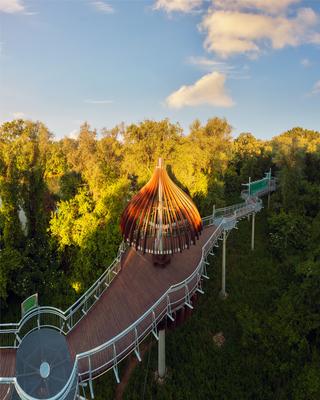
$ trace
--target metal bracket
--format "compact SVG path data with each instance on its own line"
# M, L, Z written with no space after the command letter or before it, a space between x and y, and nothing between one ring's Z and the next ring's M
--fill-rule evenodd
M137 358L139 362L141 362L141 358L139 348L139 344L137 328L135 328L135 349L134 351Z
M155 312L153 310L152 313L152 324L153 328L152 329L152 333L158 342L159 338L157 331L157 325L155 316Z
M185 288L185 305L191 309L193 309L193 305L192 307L191 302L190 295L188 286L186 283Z
M206 268L207 262L206 264L205 260L203 264L202 277L208 280L210 279L208 275L207 274L207 266Z
M92 373L91 362L91 358L90 355L88 359L89 367L89 386L91 399L94 399L94 394L92 380Z
M204 294L204 291L202 289L202 283L200 274L198 272L198 286L196 290L198 292L201 294Z
M118 367L116 351L115 343L113 343L113 347L114 363L113 370L117 384L118 383L119 385L120 381Z
M65 321L62 321L61 328L60 327L60 332L63 332L64 331Z
M168 294L167 296L167 315L172 322L174 321L174 319L172 315L172 311L171 307L170 298Z
M22 341L17 333L16 334L16 340L18 341L19 345Z

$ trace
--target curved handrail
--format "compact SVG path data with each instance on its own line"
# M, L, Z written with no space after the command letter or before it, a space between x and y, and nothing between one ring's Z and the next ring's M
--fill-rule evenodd
M203 246L201 258L197 266L191 274L185 279L169 287L157 301L135 321L129 326L117 335L106 342L94 348L76 355L74 365L68 381L58 394L47 400L53 400L64 399L69 392L74 381L76 378L78 386L78 377L85 381L92 378L92 374L109 365L103 372L105 372L115 366L111 365L120 361L135 349L136 341L142 340L152 331L151 324L134 340L131 340L130 344L119 354L114 353L113 357L103 364L91 370L91 357L112 346L116 350L116 344L123 338L130 333L135 331L137 333L140 323L144 321L153 314L159 305L164 302L165 306L160 311L157 316L156 323L168 313L168 306L178 304L172 311L175 311L178 306L195 292L199 285L201 279L208 254L224 231L234 228L238 220L250 214L259 211L262 207L262 200L258 197L252 197L242 192L245 202L237 204L233 206L219 209L224 215L219 223L217 227ZM98 283L100 285L110 268L116 262L114 261L111 265L86 292L70 307L64 312L54 307L40 307L36 309L30 310L18 324L4 324L0 326L6 326L10 327L19 325L19 329L35 316L38 317L43 313L51 312L66 321L66 313L72 310L79 308L79 304L83 304L81 299L86 299L88 293L93 292ZM17 391L22 399L27 400L36 400L31 396L26 394L21 388L15 378L0 378L0 383L14 383ZM82 372L79 369L79 361L88 358L89 369ZM170 295L182 289L186 289L186 293L180 298L171 300ZM204 218L211 225L220 219L215 215ZM195 278L197 280L190 291L189 286ZM120 262L121 260L121 251L120 253ZM0 329L0 333L4 332Z
M69 308L63 311L57 308L48 306L41 306L31 310L17 323L10 323L0 324L0 335L14 335L13 341L14 345L2 346L0 342L0 348L14 348L18 347L21 340L19 334L24 326L33 318L38 320L33 322L39 327L38 315L52 315L60 319L60 324L51 326L66 334L73 329L95 303L110 284L113 279L121 269L121 257L124 252L127 245L122 242L119 247L118 254L111 264L87 290L83 295L78 298ZM218 220L231 215L238 210L245 208L250 200L257 204L261 201L258 197L250 197L245 190L240 193L246 201L234 205L217 209L214 214L203 218L203 226L209 226ZM275 180L270 180L270 190L275 190ZM105 281L114 272L114 276L110 278L108 282ZM259 195L265 194L265 190L263 189ZM74 318L77 312L80 314L78 318ZM100 288L99 296L95 295ZM101 287L106 283L105 287L101 291ZM89 307L85 305L91 302ZM46 324L40 325L41 326L47 326ZM34 329L32 327L30 331Z
M21 339L19 334L25 325L34 318L38 320L33 321L39 328L39 321L38 317L43 314L47 315L53 315L60 319L60 325L52 326L59 330L65 334L75 327L77 323L81 320L95 303L110 284L119 271L121 262L121 257L125 250L126 246L124 243L121 243L118 252L117 256L110 265L89 288L86 292L75 301L67 310L63 311L55 307L47 306L40 306L31 310L24 315L18 323L8 323L0 324L0 339L3 334L10 335L14 335L13 341L14 345L2 346L0 344L0 348L17 348ZM80 316L75 320L74 315L80 311ZM89 301L92 302L88 307ZM99 291L98 295L95 294Z
M233 215L229 217L224 217L218 226L209 238L202 248L202 256L195 270L184 280L171 286L167 290L148 310L129 326L117 335L106 342L94 348L82 353L77 354L75 362L79 362L79 360L90 357L116 344L119 340L135 330L139 325L143 321L152 314L152 313L166 298L170 297L170 293L183 288L191 282L198 274L199 277L199 272L203 267L206 257L210 250L218 240L224 229L224 225L228 224L231 220L235 221L251 212L255 212L255 203L249 205L245 203L242 208L239 208L238 211L245 209L247 211L243 213L235 211ZM111 364L114 359L110 359L106 364ZM83 373L79 375L88 375L88 370ZM115 361L119 362L117 356ZM93 372L101 367L99 367L92 371ZM134 345L133 341L130 346ZM133 347L131 351L135 350ZM209 248L206 247L210 244ZM112 368L111 365L108 369Z

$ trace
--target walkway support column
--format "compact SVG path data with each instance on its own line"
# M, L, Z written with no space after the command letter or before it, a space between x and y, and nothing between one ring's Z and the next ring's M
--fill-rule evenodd
M255 232L255 213L253 213L252 216L252 230L251 245L251 249L253 252L254 248Z
M158 333L159 334L158 347L158 374L159 378L163 379L165 376L166 369L165 356L165 329L161 329Z
M223 299L227 297L226 288L226 247L227 233L225 230L223 233L223 243L222 262L222 282L220 294L220 297Z

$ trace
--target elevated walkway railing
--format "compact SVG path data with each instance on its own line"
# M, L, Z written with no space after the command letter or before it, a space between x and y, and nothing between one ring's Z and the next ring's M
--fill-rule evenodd
M55 329L65 334L71 331L88 312L104 292L110 285L112 281L121 269L121 258L126 249L127 245L121 242L117 256L113 262L82 296L65 311L49 306L41 306L31 310L17 323L8 323L0 324L0 348L17 348L26 335L36 329L47 327ZM247 191L242 191L241 195L246 201L227 207L216 209L214 213L202 219L203 226L218 225L224 220L224 228L228 230L234 228L236 220L251 213L260 211L262 207L262 201L256 196L261 196L265 194L265 189L254 197L248 196ZM270 180L270 191L275 190L275 179Z
M126 248L125 244L121 243L117 256L111 264L103 273L83 295L64 312L57 308L48 306L40 306L31 310L17 323L8 323L0 324L0 348L17 348L22 340L24 336L36 329L47 327L56 329L65 334L72 330L87 313L90 309L99 299L103 292L108 288L115 277L119 272L121 268L121 257Z
M157 325L165 316L173 320L173 312L184 306L192 307L191 298L196 291L202 292L202 279L206 277L207 259L208 255L212 253L212 248L216 246L224 231L233 229L239 220L251 214L258 212L262 207L262 201L257 197L252 197L242 193L246 201L240 204L217 210L215 214L203 219L204 226L213 225L217 226L203 247L201 259L192 274L183 281L172 286L137 320L123 331L108 341L93 349L76 355L73 369L67 383L60 393L47 400L65 400L74 388L77 395L78 384L88 381L91 389L92 379L113 368L117 380L119 380L118 369L118 363L124 359L127 355L134 351L139 359L139 345L151 332L158 338ZM14 337L14 345L0 347L18 347L22 337L29 333L34 329L46 326L52 327L66 333L82 319L86 313L99 298L97 290L103 284L107 282L100 294L107 288L114 277L108 277L111 271L118 272L121 265L121 255L124 250L123 246L119 251L118 256L96 282L65 312L52 307L40 307L31 311L17 324L1 324L0 337L10 334ZM20 398L24 400L36 400L31 396L25 393L19 385L15 377L0 378L0 383L13 385ZM82 305L86 307L79 318L71 319ZM92 304L88 303L88 299L93 296L95 300ZM48 320L54 316L54 321ZM36 327L32 326L36 320ZM255 196L263 195L259 193Z
M64 400L67 398L71 400L70 393L74 393L74 396L72 396L72 399L76 399L78 394L78 388L79 384L77 367L78 369L78 364L74 363L73 369L67 382L65 386L55 395L49 398L46 398L46 400ZM11 394L14 389L22 400L38 400L24 391L19 384L15 376L10 378L0 378L0 383L10 385L10 387L8 390L8 400L11 399L12 394Z
M172 313L184 305L193 308L191 304L191 297L197 291L202 291L202 280L206 275L207 257L222 236L224 231L233 229L239 220L253 213L257 212L257 203L259 211L262 207L261 200L256 198L257 201L243 203L241 207L236 207L231 215L229 208L227 211L228 216L224 217L205 244L202 249L202 257L194 271L190 276L181 282L172 286L137 320L123 331L107 342L95 348L83 353L77 354L75 363L78 363L79 375L80 382L90 381L108 370L113 369L117 378L118 374L118 363L122 361L128 354L134 351L139 354L139 345L146 336L152 332L157 338L157 325L166 316L171 319L173 319Z

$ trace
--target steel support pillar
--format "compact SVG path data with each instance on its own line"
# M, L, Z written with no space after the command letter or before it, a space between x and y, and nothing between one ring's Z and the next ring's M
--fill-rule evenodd
M165 329L161 329L160 331L159 329L158 352L158 374L159 378L163 379L165 376L166 369L165 354Z
M253 213L252 216L252 229L251 244L251 249L253 252L254 248L255 232L255 213Z
M225 298L227 297L226 288L226 247L227 233L225 230L223 233L223 242L222 261L222 282L220 294L220 297L224 299Z

